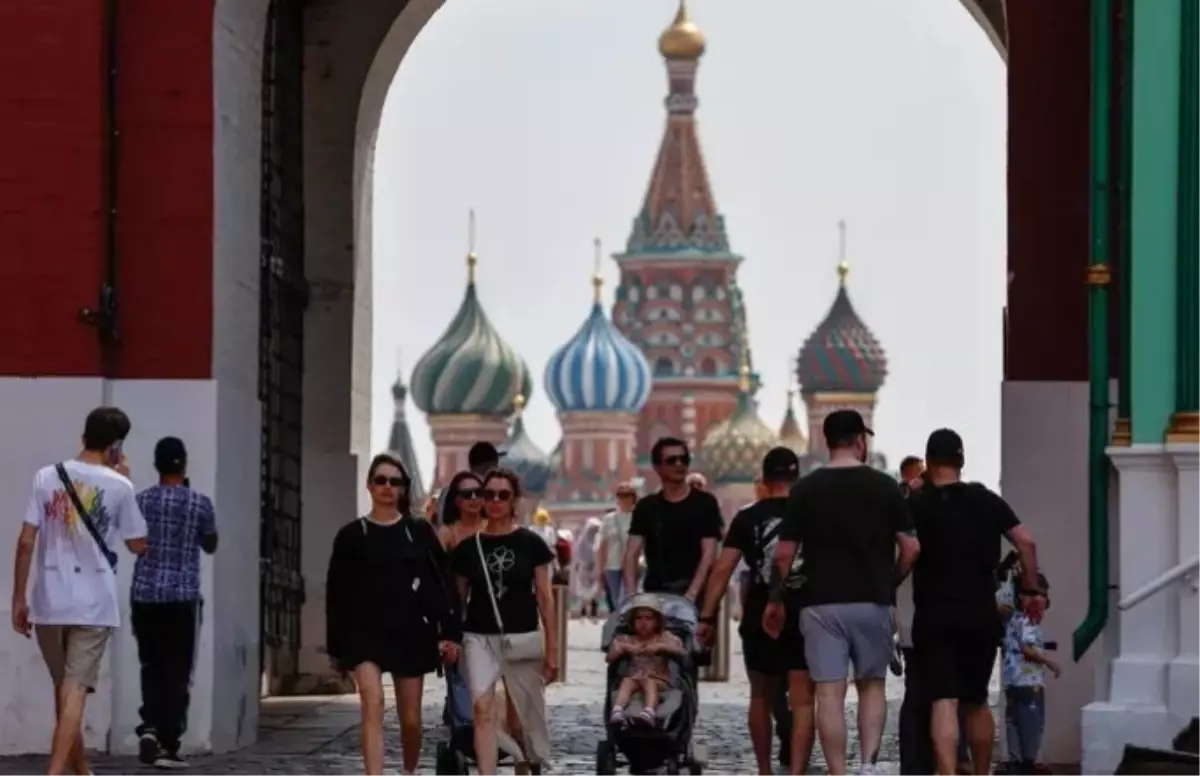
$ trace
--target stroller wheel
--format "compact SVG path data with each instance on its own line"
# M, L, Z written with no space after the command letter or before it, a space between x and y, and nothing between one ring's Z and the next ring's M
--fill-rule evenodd
M453 750L451 748L448 743L443 741L437 743L436 747L435 770L435 774L457 774L458 772Z
M616 754L612 744L607 741L601 741L597 744L596 763L596 773L601 776L608 775L616 773Z
M699 763L693 761L689 764L688 769L690 774L693 774L693 776L698 776L703 773L703 766Z

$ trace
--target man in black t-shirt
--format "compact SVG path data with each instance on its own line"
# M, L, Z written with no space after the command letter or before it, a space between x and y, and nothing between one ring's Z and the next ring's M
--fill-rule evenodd
M707 583L701 612L699 637L706 642L712 637L717 611L735 568L744 559L750 574L739 631L742 637L744 659L750 684L749 728L760 772L771 773L771 718L778 698L785 693L791 703L789 742L781 756L793 773L805 773L811 754L813 739L813 690L804 653L804 642L799 629L799 607L796 597L803 580L802 560L797 556L785 582L788 590L784 628L776 639L762 630L762 616L768 602L771 571L790 489L799 477L800 460L792 450L778 446L767 453L763 461L764 497L740 509L732 520L720 555Z
M893 654L893 610L895 586L907 573L919 552L903 495L893 478L866 465L872 432L855 410L836 410L824 418L823 432L830 455L829 464L803 477L791 490L772 569L771 599L763 614L763 629L776 636L783 628L786 611L783 601L797 546L803 547L805 583L800 590L800 623L810 675L816 687L817 726L830 773L845 773L846 731L844 708L849 666L852 662L859 699L859 731L863 766L873 768L878 759L886 712L885 682Z
M691 488L686 481L691 459L686 443L676 438L664 437L655 442L651 452L652 464L661 481L661 490L639 500L633 511L623 568L624 588L628 595L635 592L639 557L645 552L646 572L642 588L647 592L665 592L683 596L694 602L698 599L716 554L716 545L721 536L722 526L719 504L711 493Z
M962 438L952 430L942 428L930 434L926 448L927 474L908 501L922 550L913 573L913 670L918 672L924 700L932 703L931 725L937 773L955 773L959 738L958 703L967 705L965 716L973 768L978 773L988 773L994 740L994 723L987 703L989 682L1003 634L996 602L996 571L1000 558L1002 536L1017 548L1025 575L1024 588L1037 589L1037 564L1034 540L1003 499L981 484L961 482L964 459Z

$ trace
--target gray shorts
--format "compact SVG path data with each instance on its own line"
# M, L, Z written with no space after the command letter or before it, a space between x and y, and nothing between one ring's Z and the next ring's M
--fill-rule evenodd
M843 681L848 678L850 663L854 665L854 680L886 678L893 653L893 623L891 607L869 603L839 603L806 607L800 611L800 628L805 641L805 652L811 678L814 682L828 682Z

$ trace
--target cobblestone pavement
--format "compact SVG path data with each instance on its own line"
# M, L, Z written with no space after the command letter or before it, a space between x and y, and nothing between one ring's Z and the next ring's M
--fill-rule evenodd
M325 698L273 698L263 703L258 744L233 753L192 758L188 774L361 774L357 722L357 699L350 695ZM604 733L601 725L604 660L599 650L600 626L586 621L571 622L566 683L548 687L549 724L554 753L553 771L560 773L595 773L595 746ZM708 748L708 773L754 773L756 769L746 727L747 682L743 668L739 638L732 636L731 679L726 683L701 683L701 712L695 740ZM432 678L427 682L423 714L426 732L422 771L433 774L435 742L446 737L440 722L445 687L439 679ZM903 681L889 676L887 691L890 707L879 767L882 773L898 773L897 721ZM97 774L137 773L151 771L131 757L96 755L92 763ZM0 774L44 773L45 756L0 757ZM387 772L398 773L400 766L399 730L394 710L390 708L386 720ZM855 724L856 698L852 688L847 703L852 770L858 762ZM814 772L824 772L819 744L814 749Z

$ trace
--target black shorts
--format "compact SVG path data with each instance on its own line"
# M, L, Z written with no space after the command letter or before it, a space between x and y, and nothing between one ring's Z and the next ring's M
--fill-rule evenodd
M798 611L790 608L779 638L774 640L761 629L761 612L755 617L744 617L740 629L742 637L743 656L746 670L768 675L784 674L790 671L808 671L804 640L799 627Z
M984 617L973 618L937 615L923 617L919 611L914 618L912 633L913 645L913 660L920 679L922 696L929 702L944 699L954 699L968 703L987 703L990 680L998 656L1002 633L998 618Z

